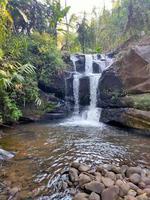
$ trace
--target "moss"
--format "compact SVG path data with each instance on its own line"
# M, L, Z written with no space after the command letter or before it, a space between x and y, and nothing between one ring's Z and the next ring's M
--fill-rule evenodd
M127 104L131 107L142 110L149 111L150 111L150 93L146 93L148 94L144 94L132 95L128 96L126 99Z

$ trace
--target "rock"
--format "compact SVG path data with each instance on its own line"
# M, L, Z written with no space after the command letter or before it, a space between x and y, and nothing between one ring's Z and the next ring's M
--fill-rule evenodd
M142 183L143 181L146 185L150 185L150 177L142 177Z
M130 189L128 192L129 197L130 196L134 196L134 198L137 194L138 193L134 190Z
M150 188L146 188L142 191L147 194L148 197L150 197Z
M144 194L144 191L142 189L138 189L137 192L138 195Z
M119 187L117 186L111 186L111 187L106 189L103 191L101 197L102 195L102 200L117 200L118 198L119 191Z
M129 167L126 173L127 177L130 177L131 174L137 174L141 175L142 171L141 167Z
M145 107L145 99L149 99L150 89L150 60L148 55L150 55L150 44L146 45L139 45L127 50L121 57L108 68L103 72L99 82L98 97L98 105L103 108L102 111L100 120L105 123L120 125L126 126L134 128L150 130L150 106L149 102Z
M131 189L136 191L140 188L134 184L130 182L128 182L128 183L130 187L130 189Z
M101 173L104 177L108 171L105 167L100 165L101 166L97 166L96 171Z
M62 185L63 190L66 190L68 187L68 183L67 182L63 182Z
M92 192L89 197L89 200L100 200L101 199L99 195L94 192Z
M128 166L126 165L122 165L121 168L121 172L122 176L125 176L127 169L128 171Z
M130 188L129 184L124 182L120 180L118 180L117 179L116 184L120 189L120 196L122 197L128 194L128 192L130 189Z
M130 176L129 178L132 183L137 184L139 183L141 179L141 175L140 175L136 173L135 173L131 175Z
M88 106L90 103L90 81L88 76L85 76L80 78L79 93L79 101L80 105L84 106Z
M121 173L121 168L120 167L112 166L112 170L111 168L112 172L113 172L117 174Z
M116 181L116 176L114 172L107 172L105 176L115 181Z
M100 121L101 121L108 124L113 125L129 127L139 129L150 130L150 111L141 110L133 108L103 108L101 112L101 116Z
M137 199L138 200L148 200L148 198L146 194L145 193L136 197Z
M90 182L91 180L91 178L89 176L82 173L82 174L79 175L79 185L81 186L85 184Z
M116 174L116 179L119 180L117 179L123 180L123 178L122 174Z
M109 187L114 185L114 181L111 179L107 177L102 177L102 181L106 187Z
M0 160L8 160L14 157L16 155L13 153L9 152L2 149L0 149Z
M78 174L78 170L74 168L70 168L69 173L70 180L73 182L77 182L79 179Z
M144 189L146 186L146 184L145 183L141 181L141 182L138 183L138 185L140 189Z
M85 184L85 189L89 191L94 192L98 194L101 194L105 187L104 188L104 184L100 183L97 181L92 181L92 182Z
M128 195L126 196L125 196L124 200L137 200L136 197Z
M95 172L95 177L96 181L101 182L102 176L100 172Z
M88 200L88 194L84 193L78 193L78 195L77 193L73 199L74 200Z
M77 162L73 162L71 165L72 168L78 169L80 165L81 164Z
M80 164L79 168L77 169L81 172L85 172L89 171L91 167L85 164Z

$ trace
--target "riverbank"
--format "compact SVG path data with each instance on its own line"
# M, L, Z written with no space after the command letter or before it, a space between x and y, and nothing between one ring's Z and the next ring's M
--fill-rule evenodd
M150 168L132 167L126 166L128 165L117 166L109 164L103 165L97 165L92 167L83 163L73 162L70 168L67 173L68 175L68 181L62 183L64 188L68 187L74 190L75 196L74 194L73 200L150 200Z

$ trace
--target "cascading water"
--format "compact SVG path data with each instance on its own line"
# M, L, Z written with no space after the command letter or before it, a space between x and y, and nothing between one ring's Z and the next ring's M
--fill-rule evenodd
M73 85L74 105L74 111L73 115L70 119L63 123L61 124L63 125L67 125L84 126L88 125L89 126L98 126L100 125L99 121L100 117L101 109L97 107L97 93L99 80L101 76L101 73L97 73L93 73L93 61L95 61L99 66L101 72L108 66L105 59L102 56L102 59L98 59L96 55L85 54L85 72L81 73L77 72L76 61L79 59L74 55L72 55L71 58L72 61L74 66ZM79 97L80 83L80 79L85 76L88 77L89 77L90 89L89 87L90 93L90 105L85 110L80 113L80 101Z

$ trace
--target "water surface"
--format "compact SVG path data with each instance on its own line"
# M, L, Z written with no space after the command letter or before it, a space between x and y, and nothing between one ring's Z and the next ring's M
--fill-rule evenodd
M61 193L59 186L60 173L66 169L72 161L76 160L83 162L96 164L103 163L113 163L119 165L123 164L134 165L139 165L149 167L150 165L150 138L136 131L130 130L120 129L108 126L102 124L98 127L93 127L63 126L56 123L33 123L35 124L22 125L9 130L5 130L6 134L0 141L0 146L6 150L17 153L15 157L9 161L2 163L0 170L0 182L10 187L11 188L16 187L20 188L19 196L18 199L55 199L59 200L63 197L67 200L67 195ZM9 194L0 190L0 199L8 199Z

